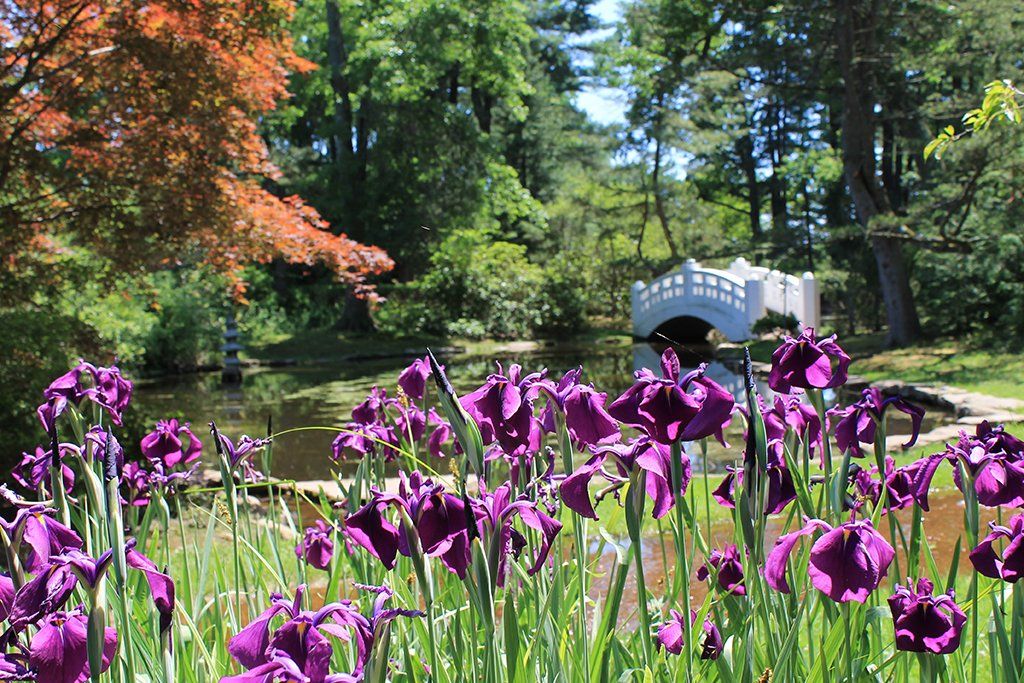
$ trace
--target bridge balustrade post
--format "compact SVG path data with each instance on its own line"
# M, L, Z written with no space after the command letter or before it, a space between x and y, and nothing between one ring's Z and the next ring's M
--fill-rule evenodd
M749 278L750 274L750 264L748 260L743 257L737 257L730 265L728 272L732 273L745 280Z
M749 279L745 281L745 297L746 319L749 336L750 330L757 321L764 316L766 312L764 292L764 281L757 279Z
M683 282L683 296L688 300L695 294L693 272L700 269L700 263L692 258L688 258L681 266L680 268L684 275Z
M808 271L802 274L800 295L801 302L800 318L804 327L820 327L820 296L818 284L813 274Z

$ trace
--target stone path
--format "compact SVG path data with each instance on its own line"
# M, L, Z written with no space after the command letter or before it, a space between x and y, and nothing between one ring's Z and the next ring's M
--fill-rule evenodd
M939 426L919 436L917 445L937 444L957 439L961 430L973 431L974 427L984 421L994 424L1024 420L1024 402L1016 399L996 397L946 385L925 386L908 384L899 380L884 380L871 383L888 395L899 395L911 401L926 406L935 406L953 413L957 418L954 423ZM891 435L886 442L889 450L900 450L905 437ZM855 379L851 377L851 384L855 383ZM868 382L861 380L866 387Z

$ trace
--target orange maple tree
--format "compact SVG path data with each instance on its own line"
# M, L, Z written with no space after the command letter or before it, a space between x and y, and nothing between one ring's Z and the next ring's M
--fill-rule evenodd
M294 54L286 27L294 6L292 0L92 0L0 0L0 257L8 268L24 267L64 243L85 245L129 270L162 264L206 262L237 279L242 264L280 258L292 263L327 265L358 292L368 293L367 276L388 271L394 264L384 251L333 233L315 210L297 197L278 197L266 188L279 175L259 134L257 121L285 96L288 73L316 68Z

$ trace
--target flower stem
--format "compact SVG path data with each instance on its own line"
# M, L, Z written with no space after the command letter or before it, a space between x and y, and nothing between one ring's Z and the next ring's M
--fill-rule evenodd
M573 522L575 552L579 582L578 600L579 618L579 642L582 648L582 656L584 680L591 681L589 642L587 630L586 600L587 596L587 569L586 522L584 518L577 514L572 514ZM563 417L559 426L560 443L564 470L566 474L570 473L573 467L572 458L572 443Z
M826 429L826 413L823 394L819 389L807 389L808 398L816 412L823 432L822 445L822 457L825 481L824 491L826 492L825 498L826 508L829 513L841 514L841 510L832 510L832 496L827 493L831 491L832 481L832 459L831 442L824 430Z
M636 576L638 607L641 628L640 633L645 666L649 670L653 672L653 649L651 637L651 623L648 609L646 585L644 575L641 541L641 526L645 497L645 471L638 468L630 475L630 483L625 515L633 553Z
M685 667L687 681L692 678L693 630L689 616L690 604L690 567L686 550L685 521L683 508L684 502L682 474L682 464L683 450L681 442L677 441L671 445L671 465L672 487L674 499L674 509L676 520L676 537L675 541L677 560L676 571L680 573L681 581L681 596L682 610L685 616L684 627L686 648Z

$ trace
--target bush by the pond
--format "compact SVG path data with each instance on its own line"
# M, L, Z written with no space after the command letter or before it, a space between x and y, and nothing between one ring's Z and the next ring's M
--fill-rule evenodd
M772 311L769 312L757 320L751 327L751 333L755 335L761 335L771 333L777 334L781 332L791 334L796 334L799 330L801 324L793 313L784 314Z
M819 339L808 329L777 347L767 382L774 400L760 398L748 359L741 403L698 369L687 373L668 349L658 371L640 370L633 385L613 401L586 382L579 367L559 377L499 365L479 388L459 398L432 355L410 364L393 387L374 388L344 426L324 427L337 433L329 460L355 464L355 476L336 479L342 500L310 499L297 506L291 483L271 481L274 459L287 455L289 429L265 438L228 438L211 423L210 436L179 420L162 420L136 445L116 441L134 387L117 368L81 363L49 384L36 413L51 441L28 452L12 475L19 491L0 488L10 512L0 529L6 573L0 577L0 615L8 628L0 663L5 680L76 681L135 680L253 682L625 680L810 681L1016 681L1024 668L1019 626L1024 615L1024 549L1024 443L1001 427L984 424L932 455L897 467L887 447L887 416L898 410L911 416L913 446L924 413L919 407L869 388L853 404L825 409L824 393L845 383L850 359L834 338ZM950 561L940 563L928 537L930 483L940 468L950 468L964 500L963 529ZM734 446L736 465L722 478L700 466L707 446L733 420L743 421L747 436ZM219 469L221 482L209 487L195 478L204 458ZM649 580L653 556L670 570L663 580ZM981 528L981 508L992 509L1001 523ZM714 523L712 504L728 510L728 528ZM625 539L613 534L617 517L625 518ZM268 498L256 510L248 500L257 491Z
M379 325L384 331L400 336L418 334L499 339L578 332L586 328L586 286L579 269L563 257L552 259L542 266L528 261L526 247L497 239L488 232L479 230L460 230L447 237L432 254L429 269L417 280L392 286L387 292L387 300L378 310L376 316Z

